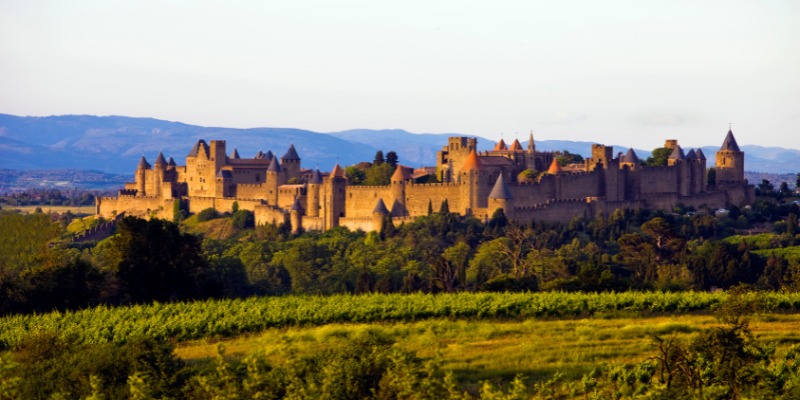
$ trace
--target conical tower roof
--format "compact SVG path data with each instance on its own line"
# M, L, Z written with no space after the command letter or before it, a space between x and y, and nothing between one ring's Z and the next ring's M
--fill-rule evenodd
M402 166L403 165L398 164L394 173L391 178L391 181L407 181L412 179L412 177L407 168Z
M740 149L736 141L732 132L733 131L729 129L729 130L723 143L720 149L721 150L726 150L739 152L741 150Z
M201 139L195 144L197 145L193 146L189 154L188 153L188 157L197 157L201 149L204 150L206 155L208 154L209 150L209 148L206 142L202 139Z
M472 149L463 166L461 171L477 171L482 169L482 165L478 156L475 149Z
M290 146L288 150L285 155L280 159L282 160L300 160L300 158L295 149L294 145L290 143Z
M171 156L168 161L168 166L173 167L177 166L176 165L176 164L173 158Z
M502 172L498 178L492 190L489 195L489 198L496 199L512 199L513 197L509 189L505 183Z
M690 149L690 150L686 155L686 160L695 160L697 159L695 150L694 149Z
M240 159L240 156L236 148L234 148L230 156L231 159Z
M556 159L554 158L547 172L548 174L555 175L559 174L562 170Z
M310 184L315 184L317 185L322 184L322 177L319 170L315 169L311 174L311 175L308 182Z
M164 157L162 152L159 152L159 153L155 161L155 165L165 165L166 163L166 161Z
M629 148L629 149L624 156L624 158L623 162L628 163L635 164L639 164L640 162L639 158L638 157L633 148Z
M501 137L501 139L496 145L493 150L495 151L499 151L508 150L507 146L503 139Z
M148 163L143 155L140 160L138 164L138 168L141 169L150 169L151 167L152 166Z
M270 151L272 150L268 150L263 156L264 159L272 160L274 158L274 154Z
M292 211L302 212L303 210L302 206L300 203L299 198L295 198L295 200L291 208L291 212Z
M388 215L389 211L382 199L379 198L377 203L373 210L373 213L378 213L384 215Z
M331 177L344 177L344 172L343 170L338 163L337 163L332 170L330 174Z
M696 152L696 155L697 159L705 161L707 159L702 150L703 149L698 148Z
M522 150L522 147L520 143L516 138L510 147L509 150L513 151L517 151Z
M273 157L267 169L268 172L272 172L279 173L281 172L281 168L277 158Z
M676 145L672 152L668 158L674 160L685 160L686 158L684 153L680 145Z
M254 159L264 159L265 157L264 153L260 150L259 150L254 157Z

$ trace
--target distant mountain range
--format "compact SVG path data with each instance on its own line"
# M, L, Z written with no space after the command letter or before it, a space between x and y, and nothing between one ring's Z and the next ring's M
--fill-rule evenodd
M436 165L436 152L445 145L449 136L462 135L457 133L431 134L413 134L403 130L373 130L361 129L324 133L288 128L262 128L242 129L205 127L148 118L135 118L119 116L103 116L73 115L42 117L25 117L0 114L0 169L30 170L35 169L79 169L132 175L139 158L143 155L152 162L160 150L182 165L193 143L200 139L226 139L228 152L236 148L242 157L251 157L261 150L283 155L290 143L294 143L305 167L318 167L323 170L330 170L335 163L346 165L372 160L377 150L396 151L402 164L411 166ZM800 171L800 151L785 148L744 145L746 170L776 173L794 173ZM536 140L538 150L565 150L588 157L592 142L549 140ZM479 151L493 148L494 141L479 137ZM702 148L712 164L717 146L707 146ZM648 150L635 149L642 160L651 154ZM624 146L615 146L616 151L626 151Z

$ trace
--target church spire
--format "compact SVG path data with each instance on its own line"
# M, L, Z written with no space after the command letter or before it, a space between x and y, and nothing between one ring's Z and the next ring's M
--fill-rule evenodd
M531 129L529 137L529 141L527 145L528 151L531 153L535 152L535 144L534 139L533 132Z

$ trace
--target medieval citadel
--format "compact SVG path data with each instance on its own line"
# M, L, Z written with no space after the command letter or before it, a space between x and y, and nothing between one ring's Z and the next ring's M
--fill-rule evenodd
M436 175L439 183L416 184L410 168L398 165L389 185L381 186L349 185L347 176L338 164L328 173L302 168L300 158L293 144L282 157L261 151L253 158L241 158L235 149L227 155L225 140L198 141L191 149L183 166L159 154L152 166L142 156L135 174L135 182L127 183L117 196L97 198L97 214L111 219L124 212L128 215L172 219L181 206L192 214L207 208L229 213L235 206L254 212L256 224L290 223L293 231L330 229L339 226L368 231L379 230L390 219L396 224L424 215L447 200L450 211L487 220L500 208L510 220L520 222L568 222L577 216L590 218L622 208L642 208L670 210L679 203L687 206L717 208L752 203L755 189L744 180L744 157L730 129L715 157L716 181L709 185L707 179L706 157L700 149L685 152L675 140L667 140L665 146L671 150L667 166L645 166L632 149L615 155L612 146L592 145L591 156L581 164L561 167L556 161L554 153L537 151L532 135L525 149L517 139L508 147L502 140L490 151L478 152L476 138L452 137L437 155ZM519 173L528 169L543 172L530 181L519 179Z

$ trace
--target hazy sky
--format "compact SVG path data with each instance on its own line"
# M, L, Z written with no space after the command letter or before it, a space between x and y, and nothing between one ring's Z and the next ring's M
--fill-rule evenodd
M0 113L23 115L85 114L143 116L208 126L243 127L293 127L325 132L355 128L400 128L415 132L457 132L499 139L526 138L531 129L537 139L585 140L650 149L662 145L665 138L676 138L684 147L721 144L730 122L739 143L800 148L800 1L553 1L307 1L303 0L215 1L72 1L0 0Z

